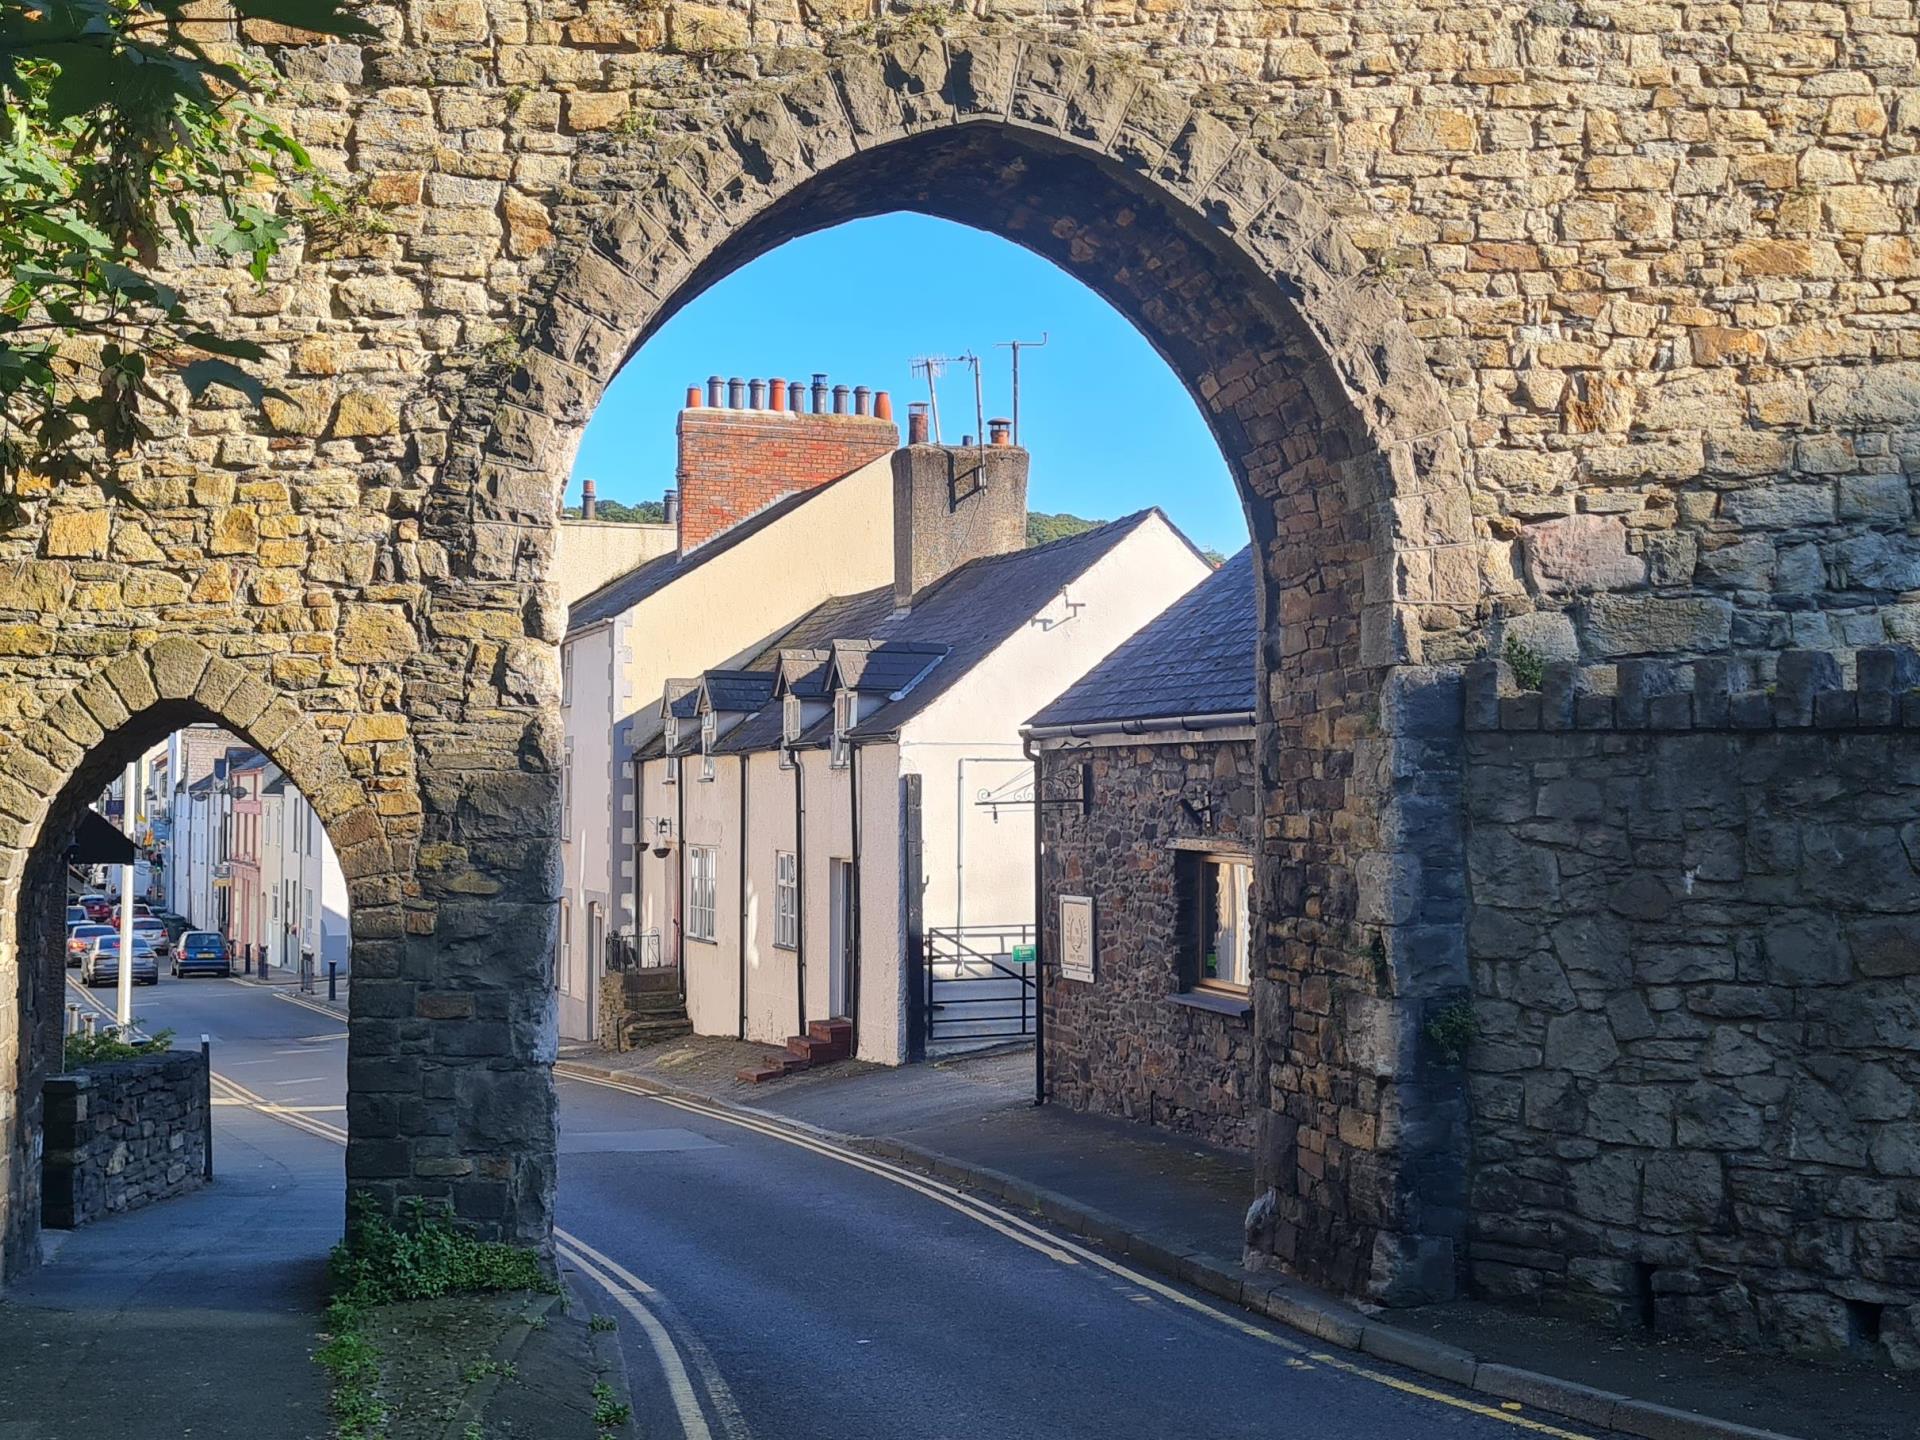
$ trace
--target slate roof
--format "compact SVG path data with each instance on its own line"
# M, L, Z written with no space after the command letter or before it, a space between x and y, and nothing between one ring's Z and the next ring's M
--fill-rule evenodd
M1042 610L1053 598L1159 511L1147 510L1047 545L968 562L920 593L909 612L895 611L890 587L830 601L804 617L750 662L749 669L778 667L782 649L814 648L830 642L843 679L857 666L860 689L899 698L884 701L851 732L857 739L890 735L928 707ZM774 748L781 741L780 705L772 703L717 742L716 753L743 753ZM832 717L829 713L802 732L801 745L824 746L831 737Z
M703 686L709 707L718 713L756 712L771 699L777 677L772 671L730 670L708 670L703 677Z
M1255 709L1258 630L1252 548L1240 550L1028 721L1031 728L1071 725L1101 726L1129 721L1196 716L1250 716Z
M568 635L616 616L764 529L847 478L843 477L785 497L685 553L670 553L645 562L572 604L568 614Z

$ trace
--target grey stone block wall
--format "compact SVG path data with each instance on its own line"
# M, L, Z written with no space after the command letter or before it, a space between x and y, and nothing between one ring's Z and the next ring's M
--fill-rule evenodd
M204 1181L209 1110L209 1076L204 1058L196 1052L171 1051L152 1056L99 1064L84 1071L47 1077L42 1087L45 1134L42 1199L42 1223L51 1228L74 1228L104 1216L131 1210L198 1188Z
M1046 843L1043 944L1057 961L1057 897L1063 893L1096 897L1097 978L1090 984L1053 977L1046 991L1047 1067L1051 1100L1074 1108L1139 1120L1231 1149L1250 1152L1256 1144L1262 1100L1254 1093L1256 1044L1252 1015L1226 1015L1179 1004L1175 839L1210 837L1257 854L1261 819L1251 739L1042 752L1045 794L1078 794L1082 763L1093 766L1093 809L1051 805L1042 810Z
M1850 688L1834 655L1784 652L1764 689L1738 663L1625 664L1609 674L1549 665L1538 690L1519 690L1506 666L1482 663L1468 673L1466 790L1472 1003L1477 1028L1468 1059L1473 1121L1469 1271L1481 1294L1575 1305L1627 1323L1747 1345L1884 1352L1900 1364L1920 1365L1920 702L1911 652L1861 650Z

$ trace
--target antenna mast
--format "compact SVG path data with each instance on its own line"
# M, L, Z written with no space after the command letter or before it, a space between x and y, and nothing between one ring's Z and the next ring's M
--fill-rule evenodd
M1042 338L1038 341L1013 340L1008 342L998 342L995 348L1010 348L1012 359L1012 441L1017 447L1020 443L1020 414L1020 353L1023 348L1040 348L1048 344L1051 331L1043 331Z
M915 359L911 363L911 369L915 374L924 376L927 382L933 443L938 444L942 443L940 419L937 396L937 379L944 371L948 362L944 357L927 356Z

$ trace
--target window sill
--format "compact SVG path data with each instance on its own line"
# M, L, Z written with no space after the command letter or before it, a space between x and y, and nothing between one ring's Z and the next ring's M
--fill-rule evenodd
M1252 1007L1250 996L1228 991L1198 989L1173 993L1169 998L1173 1004L1243 1020L1251 1015Z
M773 945L773 949L790 953L796 953L799 946L775 941Z
M698 935L689 932L683 937L687 942L717 946L717 937Z

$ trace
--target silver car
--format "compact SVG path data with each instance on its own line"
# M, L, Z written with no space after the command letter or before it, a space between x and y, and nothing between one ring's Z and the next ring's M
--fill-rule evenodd
M96 938L81 966L81 983L90 986L117 983L120 945L120 936L116 933ZM158 964L152 945L136 933L134 937L130 966L133 983L140 985L158 985Z
M151 946L158 960L164 962L170 958L172 947L171 935L164 921L154 917L138 916L133 920L133 929L136 939L145 939Z

